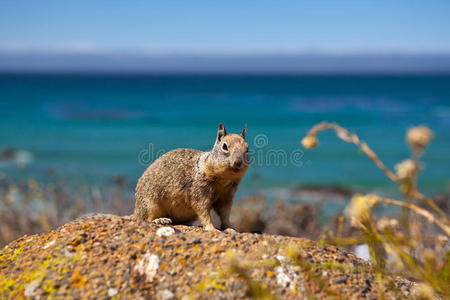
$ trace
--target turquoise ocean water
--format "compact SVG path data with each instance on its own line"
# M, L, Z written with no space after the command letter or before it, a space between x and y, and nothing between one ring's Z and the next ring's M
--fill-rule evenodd
M375 166L353 146L339 141L332 132L320 134L320 146L312 151L303 150L300 145L301 138L312 125L323 120L335 122L359 134L390 168L410 154L404 136L407 127L425 123L437 133L424 158L425 169L420 178L420 187L432 194L446 191L450 180L450 75L254 75L38 75L0 75L0 149L14 148L29 151L34 159L23 169L18 169L14 163L0 159L0 171L11 177L24 179L33 177L46 181L48 168L54 169L57 178L72 184L109 184L118 173L125 176L131 188L149 162L162 152L181 147L208 150L214 142L218 124L222 121L229 132L240 132L245 123L248 127L248 139L253 157L253 163L242 184L241 195L264 189L286 188L302 184L337 184L359 189L395 191L395 187Z

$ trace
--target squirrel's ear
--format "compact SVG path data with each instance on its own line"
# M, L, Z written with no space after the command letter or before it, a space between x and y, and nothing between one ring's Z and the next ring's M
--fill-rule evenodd
M219 127L217 134L217 139L219 142L222 138L223 137L227 134L226 131L226 130L223 123L221 123L220 122Z
M245 125L242 131L241 135L243 139L245 139L247 126Z

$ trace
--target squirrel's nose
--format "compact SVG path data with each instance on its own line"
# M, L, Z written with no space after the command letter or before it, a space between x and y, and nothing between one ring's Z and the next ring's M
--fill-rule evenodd
M242 163L242 160L238 160L234 162L233 165L234 168L238 168L241 167Z

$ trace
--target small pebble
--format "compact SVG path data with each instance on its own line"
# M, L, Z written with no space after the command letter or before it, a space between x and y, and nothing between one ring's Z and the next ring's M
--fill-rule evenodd
M170 291L166 289L165 290L159 291L157 295L158 295L158 298L165 299L165 300L169 300L174 298L174 294Z
M347 276L345 275L343 276L342 276L336 279L335 281L337 284L344 283L347 281Z
M36 290L39 286L40 284L40 280L34 280L29 284L25 286L24 291L24 296L27 297L32 297L34 294Z
M56 240L54 240L48 243L44 246L43 245L43 249L46 249L54 244L55 244Z
M117 295L118 294L118 290L113 288L109 288L108 291L108 295L109 297L113 297Z
M283 263L287 262L288 259L284 256L280 255L277 255L275 256L277 260L281 263Z
M175 231L172 227L164 226L166 227L161 227L157 229L156 234L161 237L163 236L167 237L170 236L175 233Z
M67 248L64 248L63 251L63 253L66 257L71 258L75 255L74 254L70 252Z
M136 263L135 268L141 275L145 275L146 281L149 282L153 281L159 267L159 263L160 261L158 256L154 254L147 252L142 256L140 260Z

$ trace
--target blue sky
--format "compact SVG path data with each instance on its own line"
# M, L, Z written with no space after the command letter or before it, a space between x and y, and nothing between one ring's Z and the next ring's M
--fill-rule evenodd
M0 8L0 50L74 51L86 52L93 51L183 52L226 53L238 53L329 52L333 53L372 52L414 52L419 53L450 52L450 1L391 1L369 1L365 0L351 1L194 1L85 1L81 0L63 1L14 1L1 1Z

